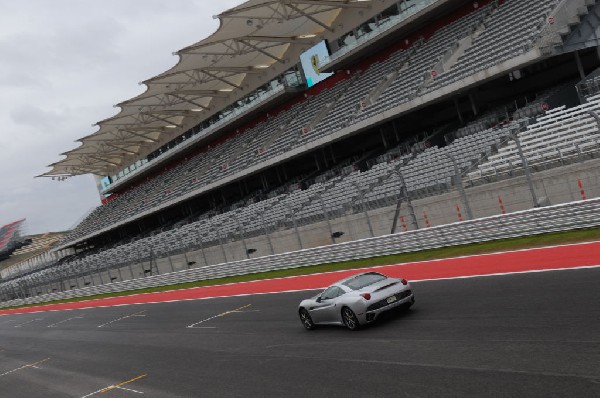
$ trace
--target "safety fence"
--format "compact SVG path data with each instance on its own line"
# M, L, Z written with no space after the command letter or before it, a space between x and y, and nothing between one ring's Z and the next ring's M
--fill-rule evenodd
M200 267L164 274L53 293L33 297L5 301L0 304L0 308L109 293L119 292L248 274L366 258L482 242L600 226L600 198L534 209L474 220L349 242L251 259Z

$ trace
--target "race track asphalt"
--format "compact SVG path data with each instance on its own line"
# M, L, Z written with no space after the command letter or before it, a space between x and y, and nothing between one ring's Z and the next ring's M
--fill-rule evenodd
M419 282L413 285L417 301L412 309L389 314L375 324L354 333L338 327L324 327L308 332L303 329L296 315L297 303L313 292L285 293L53 312L0 316L0 397L292 397L600 397L600 268L570 270Z

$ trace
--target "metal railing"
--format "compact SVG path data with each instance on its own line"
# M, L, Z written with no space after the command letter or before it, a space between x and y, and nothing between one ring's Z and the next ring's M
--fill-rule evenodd
M576 84L576 89L581 103L587 102L587 99L600 93L600 68L597 68L595 71L586 76L583 80Z

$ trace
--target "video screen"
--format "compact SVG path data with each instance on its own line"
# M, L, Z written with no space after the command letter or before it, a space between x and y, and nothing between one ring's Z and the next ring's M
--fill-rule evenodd
M321 62L327 58L329 54L325 41L322 41L300 56L301 63L307 82L309 88L333 75L333 73L321 73L320 70Z
M104 190L110 186L111 185L111 181L110 181L109 177L106 176L100 180L101 189Z

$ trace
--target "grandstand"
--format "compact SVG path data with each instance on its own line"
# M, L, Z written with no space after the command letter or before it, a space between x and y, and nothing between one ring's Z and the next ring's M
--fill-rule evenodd
M82 174L93 174L103 181L99 191L107 198L64 237L56 248L2 272L3 284L28 285L15 294L32 295L172 271L183 268L239 260L394 233L397 221L403 231L462 220L469 214L480 217L577 199L582 186L587 186L587 196L599 195L600 103L597 86L600 57L595 40L599 7L593 0L444 0L276 2L277 13L263 1L252 0L220 15L221 27L215 35L178 52L181 61L174 68L146 81L147 92L120 104L121 113L99 123L99 131L81 139L82 146L70 151L43 176L60 179ZM318 75L333 74L309 88L310 69L297 62L303 54L312 55ZM531 203L529 189L542 189L537 200ZM464 185L468 202L457 198ZM324 42L327 54L313 53ZM526 171L534 174L528 186L524 181ZM293 17L281 20L279 7ZM3 299L15 296L6 290Z
M29 243L22 235L22 230L25 220L19 220L0 227L0 261L4 260L11 256L14 252Z
M14 251L9 257L0 262L0 270L8 268L44 253L50 250L60 242L64 238L65 234L61 232L55 233L49 232L44 234L32 235L28 235L22 239L22 246Z

